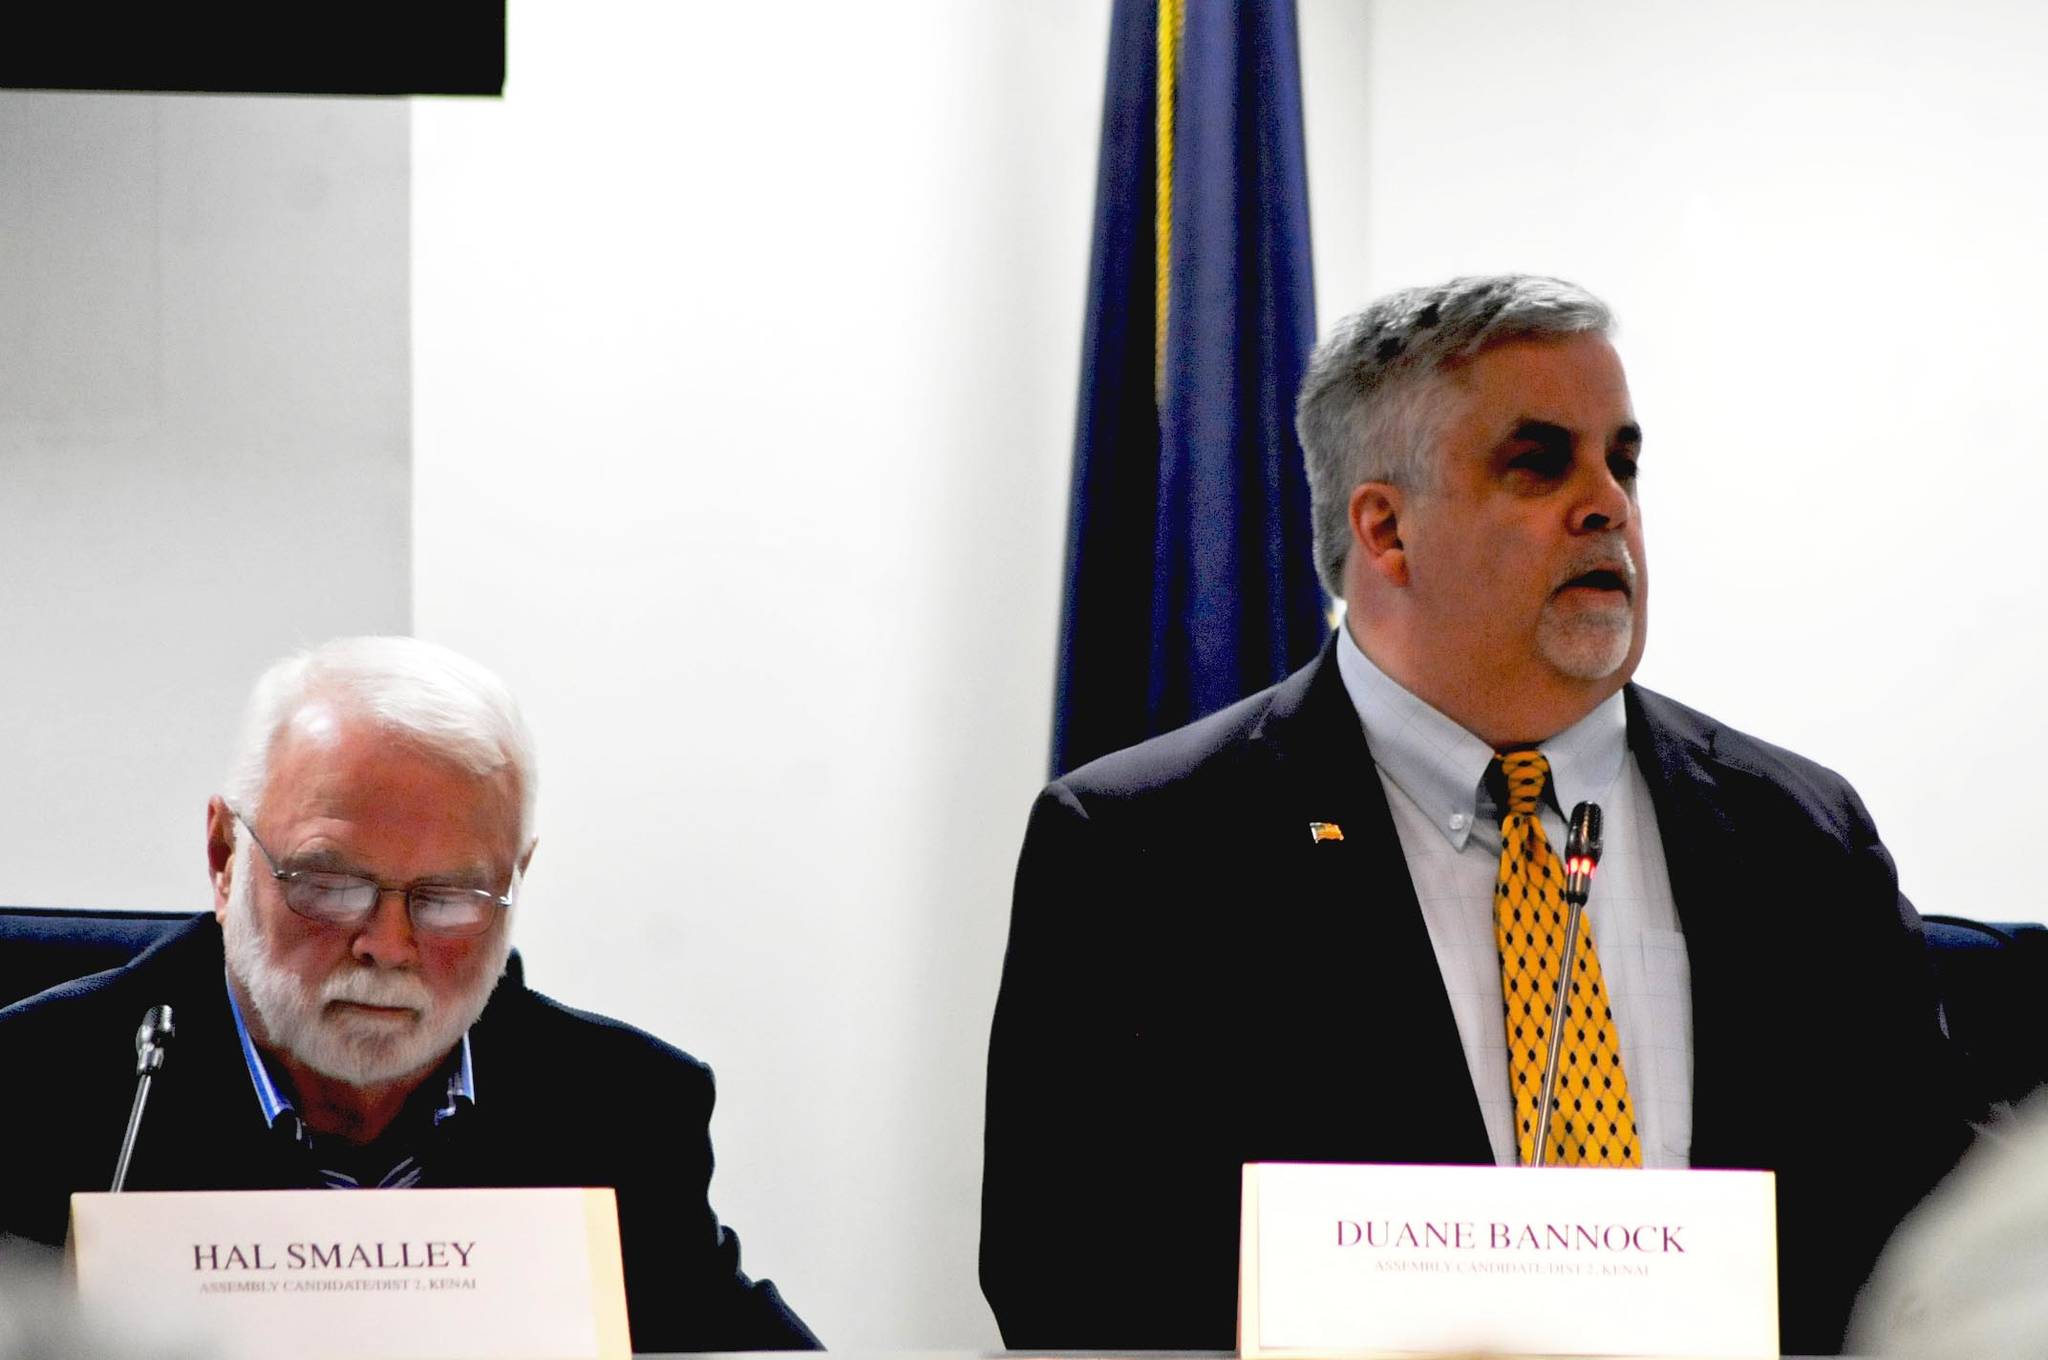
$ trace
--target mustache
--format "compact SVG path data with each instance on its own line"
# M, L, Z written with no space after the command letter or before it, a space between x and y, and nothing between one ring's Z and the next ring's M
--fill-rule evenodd
M369 967L355 967L332 975L321 984L319 995L320 1004L345 1002L378 1007L408 1009L423 1013L431 1007L432 997L424 983L413 974Z
M1553 584L1553 593L1591 574L1598 573L1611 574L1619 579L1626 594L1632 599L1638 591L1639 570L1624 539L1617 537L1610 541L1594 541L1577 550L1560 572Z

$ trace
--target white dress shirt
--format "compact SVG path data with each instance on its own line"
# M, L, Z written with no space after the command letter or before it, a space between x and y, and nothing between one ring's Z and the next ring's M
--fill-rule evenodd
M1492 904L1501 847L1499 812L1483 784L1495 750L1379 671L1340 624L1337 657L1341 678L1363 724L1450 1001L1497 1163L1513 1166L1517 1156L1507 1062L1503 994ZM1607 984L1647 1168L1685 1168L1690 1156L1692 1060L1689 964L1648 788L1627 747L1624 698L1618 691L1585 718L1539 746L1551 769L1553 799L1540 810L1546 836L1560 853L1567 833L1561 808L1590 800L1603 808L1603 853L1585 912Z

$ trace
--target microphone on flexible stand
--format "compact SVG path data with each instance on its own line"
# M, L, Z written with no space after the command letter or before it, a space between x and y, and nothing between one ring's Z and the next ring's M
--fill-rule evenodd
M1552 1004L1549 1048L1543 1078L1533 1165L1542 1166L1548 1153L1548 1139L1564 1029L1570 1018L1567 1007L1581 921L1593 874L1602 853L1602 813L1597 803L1579 802L1572 811L1566 845L1564 896L1569 909L1556 994Z
M176 1036L170 1005L158 1005L147 1009L135 1038L137 1084L128 1124L120 1150L110 1192L120 1192L123 1187L138 1134L152 1078L163 1069L169 1045Z

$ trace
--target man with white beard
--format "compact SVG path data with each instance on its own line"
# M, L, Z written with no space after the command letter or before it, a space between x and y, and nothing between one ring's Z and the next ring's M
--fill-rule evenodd
M1849 1306L1887 1233L1966 1142L1915 916L1864 805L1835 773L1631 683L1646 640L1648 578L1637 476L1645 442L1602 301L1557 279L1499 275L1395 292L1337 324L1312 358L1297 403L1320 579L1346 612L1320 656L1283 682L1204 719L1060 775L1038 798L1022 848L989 1064L980 1278L1010 1347L1054 1350L1222 1350L1235 1344L1240 1166L1248 1161L1761 1168L1777 1172L1782 1346L1791 1354L1839 1348ZM1576 950L1549 1144L1534 1150L1555 980L1562 966L1565 814L1583 799L1605 809L1605 853ZM1730 539L1798 524L1775 484L1728 488Z
M179 1035L169 1064L155 1083L127 1180L129 1190L605 1185L616 1189L634 1348L643 1351L811 1348L818 1343L769 1285L739 1271L737 1239L709 1209L711 1073L699 1063L640 1030L561 1006L506 975L512 913L535 846L532 740L508 690L483 667L445 649L404 637L342 639L275 664L256 684L225 793L210 800L205 821L215 909L121 968L69 983L0 1012L0 1058L12 1107L0 1195L0 1231L61 1244L71 1191L106 1189L126 1119L134 1027L149 1006L171 1005Z

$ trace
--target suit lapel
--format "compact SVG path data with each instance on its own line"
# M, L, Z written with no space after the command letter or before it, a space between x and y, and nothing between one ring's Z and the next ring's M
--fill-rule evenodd
M1694 1056L1692 1162L1694 1166L1756 1166L1754 1084L1745 1074L1745 1063L1772 1049L1767 1007L1757 1005L1758 972L1755 955L1763 928L1747 900L1755 894L1743 881L1743 862L1735 850L1735 814L1727 785L1728 769L1714 756L1714 728L1687 710L1631 685L1627 691L1629 744L1650 792L1689 962Z
M1301 1033L1341 1036L1360 1056L1345 1116L1377 1131L1366 1145L1374 1160L1491 1162L1492 1156L1456 1025L1376 767L1335 661L1334 646L1326 646L1317 660L1284 684L1252 740L1253 759L1264 761L1266 795L1261 810L1277 840L1286 907L1272 927L1287 932L1277 956L1298 960ZM1311 823L1335 826L1343 838L1315 839ZM1389 1097L1417 1119L1390 1119ZM1390 1129L1392 1124L1416 1124L1415 1133Z

